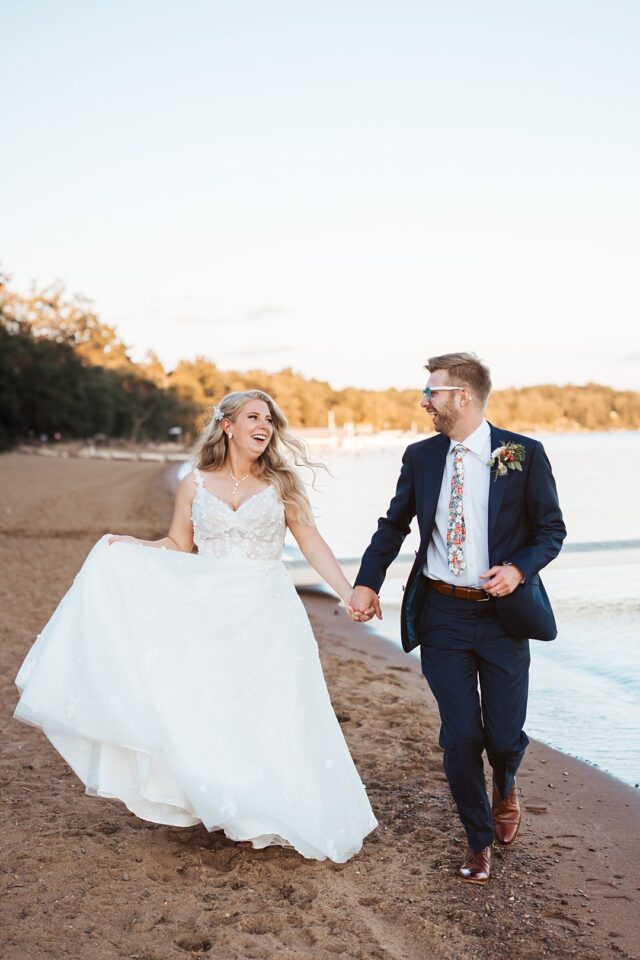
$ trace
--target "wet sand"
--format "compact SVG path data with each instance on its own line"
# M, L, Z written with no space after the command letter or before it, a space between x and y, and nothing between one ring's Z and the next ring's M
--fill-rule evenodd
M78 781L41 733L10 718L18 695L12 682L25 652L67 588L95 540L107 530L154 538L165 533L170 509L173 468L156 464L45 458L8 454L0 457L0 565L2 713L2 847L0 917L0 955L6 960L53 958L167 960L189 957L321 960L337 957L380 960L554 958L637 958L640 809L639 793L586 765L532 742L520 774L525 823L514 849L494 851L494 877L486 887L463 884L455 874L465 848L463 834L451 804L437 744L438 723L433 701L414 661L361 626L350 624L332 600L308 593L304 598L315 630L333 704L381 825L348 864L308 861L286 849L245 850L201 827L171 828L139 821L119 802L87 797Z

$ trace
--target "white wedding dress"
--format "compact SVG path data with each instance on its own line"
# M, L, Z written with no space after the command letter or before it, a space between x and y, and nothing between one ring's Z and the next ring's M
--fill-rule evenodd
M109 546L106 535L94 546L71 587L27 655L15 682L22 693L14 716L41 729L86 786L88 794L121 799L136 816L159 823L185 827L201 822L211 831L222 829L233 840L251 840L257 849L273 844L292 846L305 857L343 862L360 850L364 837L378 825L330 703L310 622L281 559L285 529L284 508L272 485L245 501L236 512L204 488L201 474L195 469L197 489L191 512L198 555L119 542Z

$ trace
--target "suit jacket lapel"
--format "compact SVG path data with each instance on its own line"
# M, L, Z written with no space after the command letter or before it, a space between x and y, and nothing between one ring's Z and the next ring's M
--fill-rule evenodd
M505 477L494 478L494 472L492 469L489 490L488 519L488 535L489 547L491 544L493 532L504 494L506 488ZM491 451L506 441L502 432L490 423L491 437Z
M433 526L445 468L446 458L450 445L449 438L441 434L438 438L434 438L433 446L429 456L425 463L424 476L422 514L425 524L424 530L430 530Z

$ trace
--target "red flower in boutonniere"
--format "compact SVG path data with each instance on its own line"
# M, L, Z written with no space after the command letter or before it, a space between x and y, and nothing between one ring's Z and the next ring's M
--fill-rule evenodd
M488 466L495 470L494 477L495 481L500 476L506 475L508 470L515 470L522 471L521 463L525 461L526 452L524 446L517 443L509 442L494 449L488 462Z

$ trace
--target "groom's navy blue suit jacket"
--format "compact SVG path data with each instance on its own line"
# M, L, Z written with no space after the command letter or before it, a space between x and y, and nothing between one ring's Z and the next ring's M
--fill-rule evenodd
M558 555L566 534L555 483L547 456L539 441L491 426L491 450L510 441L524 445L525 457L521 472L512 470L494 480L494 470L491 475L488 509L488 539L490 566L511 562L522 571L526 580L509 596L496 599L496 614L505 631L513 637L553 640L558 632L549 600L538 572ZM385 516L379 520L377 529L363 557L355 584L368 586L378 593L385 578L387 569L397 555L416 515L420 533L420 544L404 593L401 618L402 644L407 653L420 643L418 626L423 609L430 596L422 572L432 534L450 440L447 436L438 435L409 446L405 452L395 495Z

